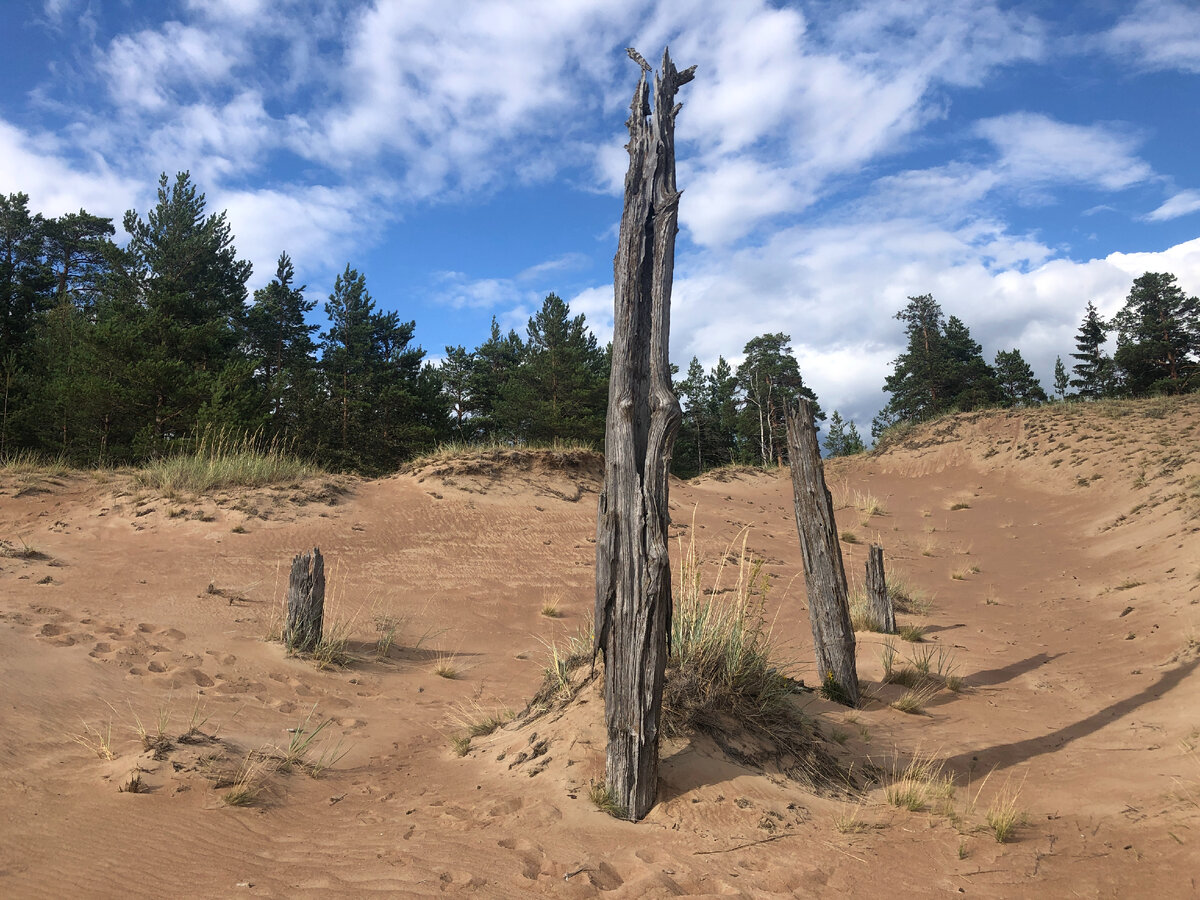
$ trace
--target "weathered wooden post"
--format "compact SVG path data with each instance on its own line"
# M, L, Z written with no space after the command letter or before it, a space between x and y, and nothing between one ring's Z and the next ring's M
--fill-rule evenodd
M869 608L880 632L891 634L896 634L894 606L887 589L884 569L883 550L880 545L872 544L869 549L866 564L866 592Z
M849 615L846 581L830 493L826 484L814 425L811 405L807 399L799 398L798 409L788 409L787 430L796 522L801 544L815 654L824 694L849 706L858 706L859 694L855 655L855 638Z
M325 590L324 560L317 547L312 552L297 554L292 564L287 597L287 614L284 632L284 644L288 650L298 652L313 652L322 639Z
M672 602L668 546L668 470L675 437L682 417L678 401L672 391L668 353L670 304L679 195L675 185L674 120L680 108L674 98L679 87L693 80L695 66L678 72L665 49L655 83L653 112L647 76L652 68L631 48L628 53L644 70L633 96L629 121L629 158L618 250L614 259L614 334L605 446L605 477L598 508L594 653L604 652L607 739L606 784L615 801L633 821L642 818L653 805L657 790L659 725Z

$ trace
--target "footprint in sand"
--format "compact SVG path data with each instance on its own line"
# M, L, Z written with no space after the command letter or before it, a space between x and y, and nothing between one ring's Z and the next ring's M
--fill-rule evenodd
M39 634L44 637L56 637L67 634L69 628L63 625L47 623L41 627Z
M204 687L210 687L215 684L214 679L197 668L184 668L175 670L172 675L171 684L172 688L179 688L191 686Z
M508 838L496 842L503 849L515 852L522 865L521 872L523 877L530 880L536 880L542 872L542 863L545 858L545 854L540 847L523 838Z
M148 671L152 673L159 674L165 673L169 670L169 666L164 662L157 660L151 660L147 666Z

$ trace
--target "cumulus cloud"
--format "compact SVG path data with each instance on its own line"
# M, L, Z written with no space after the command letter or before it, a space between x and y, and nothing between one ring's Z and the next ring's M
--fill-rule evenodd
M29 195L34 209L48 216L58 216L85 208L98 214L119 216L145 188L140 184L114 171L102 160L94 158L82 163L58 137L45 134L32 134L0 119L0 193L24 192Z

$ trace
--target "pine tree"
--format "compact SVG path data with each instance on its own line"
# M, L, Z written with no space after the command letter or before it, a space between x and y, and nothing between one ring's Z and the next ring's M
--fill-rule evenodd
M81 209L78 213L71 213L46 222L45 233L47 262L53 273L54 291L57 302L69 301L86 313L92 313L101 296L106 278L110 270L114 249L111 239L116 232L111 219L92 215Z
M683 417L675 446L673 460L673 473L680 477L691 477L703 473L706 468L706 445L711 442L710 401L710 390L709 379L697 357L693 356L688 368L687 377L674 386L681 404Z
M982 347L971 337L968 326L956 316L949 316L943 333L945 405L941 411L968 411L985 407L1002 401L1002 393L994 371L983 358Z
M472 375L476 369L477 362L476 355L467 351L463 345L451 346L445 347L446 355L439 367L441 389L449 405L450 426L456 440L469 442L477 436L477 421L472 415L475 411L474 399L471 392Z
M1111 395L1115 389L1116 381L1113 361L1103 350L1110 328L1099 315L1093 303L1089 302L1076 339L1077 352L1069 355L1079 361L1071 367L1076 376L1070 380L1070 385L1076 388L1079 396L1085 399L1094 399Z
M1068 376L1064 365L1061 356L1057 356L1054 371L1054 389L1059 400L1064 400L1066 396L1069 385Z
M411 344L416 322L400 322L398 312L376 312L374 300L366 289L365 276L349 266L338 277L324 309L330 321L329 330L321 335L321 366L333 424L327 456L336 466L368 472L387 471L412 454L431 445L446 427L439 377L435 369L422 365L424 350Z
M488 340L477 347L473 354L474 362L467 389L470 396L476 435L492 439L512 439L516 437L501 420L503 409L503 398L510 380L515 377L525 351L523 342L513 329L506 334L501 332L497 320L493 316Z
M1200 382L1197 355L1200 350L1200 298L1187 296L1177 284L1174 274L1147 272L1135 280L1123 308L1113 320L1119 336L1114 361L1122 374L1125 386L1134 397L1160 393L1178 394L1193 390Z
M121 390L142 423L135 450L140 455L160 455L170 442L189 437L201 420L220 421L226 407L240 407L248 403L247 366L243 353L246 283L251 273L250 263L238 260L225 213L205 215L205 196L197 191L187 172L180 172L172 185L164 172L160 178L156 205L144 222L133 209L124 214L124 227L130 238L119 269L111 337L118 344L125 362Z
M0 195L0 370L2 401L0 405L0 460L15 447L32 445L38 417L32 398L37 389L38 362L32 354L32 338L37 319L51 304L52 274L45 260L45 222L40 214L30 214L26 193Z
M839 411L835 410L830 416L828 434L825 439L826 456L833 457L846 456L864 452L865 447L854 422L843 419Z
M514 378L510 379L502 391L498 419L515 435L530 442L547 443L556 440L574 440L597 444L603 442L605 410L607 402L608 358L588 328L583 314L571 318L568 304L552 292L545 299L542 307L529 321L521 361Z
M997 351L995 362L996 379L1000 389L1003 406L1031 406L1047 402L1048 398L1029 365L1023 358L1019 350L1015 348L1010 351Z
M790 344L790 334L772 333L753 338L743 348L744 360L737 370L737 382L742 394L744 405L741 417L741 436L757 444L759 461L765 466L782 461L786 448L786 410L802 395L813 403L815 418L823 421L825 417L817 402L816 395L805 385Z
M884 391L892 395L877 419L877 423L886 425L903 420L919 421L937 414L946 408L946 365L943 347L943 331L945 324L941 307L930 294L909 297L907 306L896 314L895 318L905 323L906 348L893 362L893 372L885 378Z
M723 356L719 356L717 362L707 375L708 401L708 416L711 426L709 454L705 460L710 466L729 464L746 458L739 445L738 422L738 382L732 367Z
M306 324L306 315L314 309L317 300L305 300L305 286L293 287L295 273L291 258L285 253L280 254L274 279L266 287L254 291L254 303L247 312L246 323L249 351L266 408L269 429L275 435L291 434L295 439L310 430L307 420L315 408L316 345L311 337L319 326Z

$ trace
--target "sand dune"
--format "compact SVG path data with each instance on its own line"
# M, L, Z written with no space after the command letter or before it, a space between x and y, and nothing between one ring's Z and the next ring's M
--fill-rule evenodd
M548 644L576 634L590 616L597 465L585 456L494 455L482 461L442 460L384 480L334 479L210 497L160 497L120 474L0 475L0 894L7 896L361 896L367 893L591 896L746 895L1192 896L1200 868L1200 406L1194 399L957 416L913 433L881 454L828 464L850 580L860 582L867 542L882 542L894 573L929 601L924 613L899 616L926 629L924 644L896 643L901 662L927 650L963 679L962 691L938 690L915 716L888 706L904 688L881 682L883 636L859 633L858 668L873 700L854 712L807 694L798 696L834 754L860 775L902 767L916 754L943 759L957 790L916 813L890 806L881 783L859 796L810 789L776 773L736 763L706 736L665 745L660 805L639 825L610 819L589 801L589 783L603 774L602 696L586 686L572 703L475 739L461 758L452 743L472 721L521 711L542 683ZM747 471L672 483L673 534L715 561L743 534L771 579L766 613L800 680L815 681L788 475ZM323 670L270 642L292 555L315 545L326 555L330 621L344 623L351 663ZM304 720L329 723L307 755L340 760L317 776L281 760ZM231 807L221 799L248 759L270 773L254 806ZM984 828L987 811L1007 789L1027 819L1003 845ZM172 748L144 751L137 723L153 737L161 726ZM84 746L111 728L111 761ZM136 770L143 792L122 792Z

